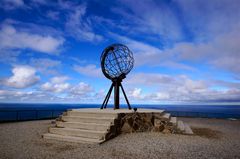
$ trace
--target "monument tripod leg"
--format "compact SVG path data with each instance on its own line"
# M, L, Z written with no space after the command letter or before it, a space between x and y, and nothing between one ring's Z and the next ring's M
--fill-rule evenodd
M102 105L100 109L103 109L103 106L105 109L108 102L109 98L111 94L111 92L113 88L113 84L112 84L106 96Z
M121 83L120 82L120 86L122 90L123 94L128 105L128 109L132 109L129 102L125 92Z
M111 93L114 86L114 109L119 109L120 101L120 92L119 88L120 86L122 91L128 106L128 109L132 109L127 97L123 87L121 83L121 81L113 81L113 82L106 96L102 105L100 109L106 108L107 106L107 104L111 95Z
M106 101L104 108L104 110L107 106L107 104L111 95L111 94L113 87L113 83L111 87L107 98Z
M114 84L114 109L119 109L119 90L120 82L119 81L115 81Z

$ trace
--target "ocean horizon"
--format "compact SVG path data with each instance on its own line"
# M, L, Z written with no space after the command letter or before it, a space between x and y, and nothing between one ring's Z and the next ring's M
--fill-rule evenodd
M62 114L65 111L69 109L93 108L100 108L102 104L70 104L48 103L0 103L0 121L12 121L31 120L55 118ZM174 116L183 117L194 117L215 118L221 118L240 119L240 105L225 105L221 104L217 105L195 104L132 104L132 107L140 108L157 109L162 109L170 113ZM122 108L127 108L127 105L124 104L119 107ZM113 104L109 104L107 108L113 108Z

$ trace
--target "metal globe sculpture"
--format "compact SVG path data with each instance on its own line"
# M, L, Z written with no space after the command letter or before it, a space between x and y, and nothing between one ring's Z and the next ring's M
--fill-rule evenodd
M133 55L132 53L127 46L120 44L112 44L104 50L101 56L101 63L102 71L105 76L110 79L119 78L123 78L130 72L133 67L134 63Z
M130 110L131 108L125 92L121 83L122 81L131 70L133 68L134 62L133 54L129 49L127 46L120 44L113 44L104 49L102 53L101 58L101 66L103 74L109 79L112 80L112 84L107 94L101 107L101 109L106 108L108 102L111 95L111 93L114 87L114 109L119 109L119 89L120 87Z

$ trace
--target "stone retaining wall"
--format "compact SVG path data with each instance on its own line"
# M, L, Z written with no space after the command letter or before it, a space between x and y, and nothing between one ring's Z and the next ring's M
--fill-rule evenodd
M111 127L109 132L106 136L107 139L113 138L119 134L124 133L147 132L154 132L171 133L175 133L177 130L177 126L170 122L170 119L164 118L162 114L163 113L143 113L135 112L133 113L120 113L115 121L115 124Z

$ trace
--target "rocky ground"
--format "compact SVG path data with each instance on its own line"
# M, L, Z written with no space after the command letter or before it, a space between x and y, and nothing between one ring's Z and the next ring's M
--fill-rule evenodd
M41 138L41 135L47 132L47 128L51 125L51 120L33 121L9 123L0 123L0 158L7 159L20 159L37 158L41 159L46 158L56 158L60 159L64 158L68 159L77 158L98 158L96 159L104 158L108 159L113 158L134 158L138 159L149 158L211 158L240 158L240 121L234 121L219 119L186 118L181 118L179 119L189 124L192 128L195 134L194 136L170 134L164 134L155 132L141 133L123 134L115 138L100 145L94 145L71 143L56 141L45 140Z

